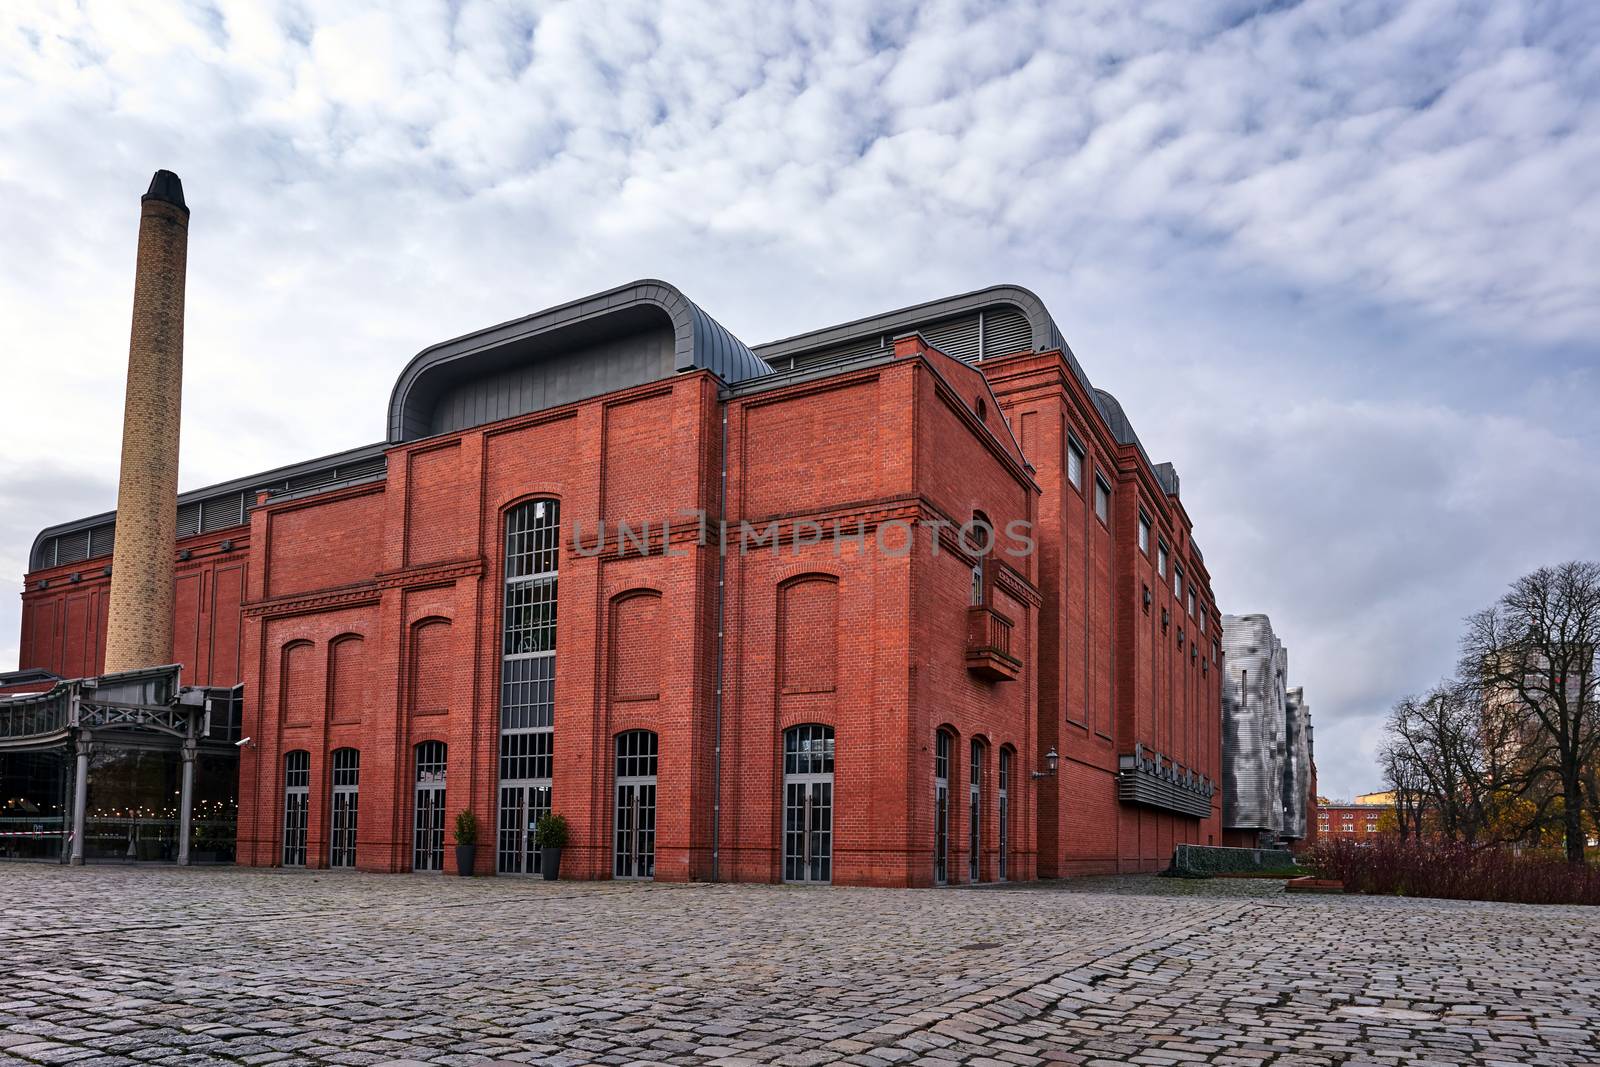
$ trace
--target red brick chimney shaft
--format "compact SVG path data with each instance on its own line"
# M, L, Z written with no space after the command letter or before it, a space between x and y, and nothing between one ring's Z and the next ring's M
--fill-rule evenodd
M157 171L142 202L128 367L116 525L104 671L111 672L160 665L171 661L176 541L176 503L181 405L186 256L189 215L178 176L165 170Z

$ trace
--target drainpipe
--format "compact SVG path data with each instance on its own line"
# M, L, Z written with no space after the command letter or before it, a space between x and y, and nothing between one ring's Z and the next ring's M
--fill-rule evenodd
M726 503L728 472L727 453L728 431L727 396L719 390L719 402L721 409L721 439L719 505L719 519L717 529L716 648L716 667L714 701L713 819L712 882L720 881L720 813L722 746L722 727L725 643L724 637L726 549Z

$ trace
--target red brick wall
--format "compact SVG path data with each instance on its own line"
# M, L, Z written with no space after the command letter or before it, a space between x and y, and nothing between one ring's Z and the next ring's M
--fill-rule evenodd
M1132 449L1114 443L1055 355L999 361L979 371L905 341L889 364L720 403L714 378L702 372L390 449L387 480L278 503L264 498L224 554L211 534L179 572L178 634L186 681L246 681L246 748L241 759L240 862L273 865L281 856L283 753L311 752L309 865L326 866L332 750L361 750L359 866L387 872L410 868L414 746L433 739L448 744L448 813L472 808L483 826L477 869L494 870L505 513L530 499L559 500L563 526L556 653L555 806L573 825L563 876L610 875L614 737L627 729L659 733L657 878L780 879L783 730L805 722L831 725L836 735L834 882L922 886L934 881L934 748L940 728L952 732L950 880L967 879L969 743L983 742L980 876L999 876L998 759L1010 751L1008 876L1160 867L1176 841L1207 841L1217 823L1120 806L1113 790L1117 755L1140 741L1217 778L1217 676L1176 646L1175 626L1197 629L1133 545L1141 503L1197 580L1206 575L1187 547L1188 520ZM967 666L973 559L954 531L980 511L999 529L1030 522L1037 551L985 563L985 603L1009 623L1015 678L988 681ZM28 581L23 665L51 667L88 656L99 632L90 600L73 616L66 597L96 591L95 578L64 589ZM1085 495L1097 469L1114 490L1109 528L1063 479L1067 429L1086 446ZM712 840L719 572L723 599L721 837ZM683 512L725 510L734 540L725 559ZM620 522L649 527L649 550L616 548ZM738 551L740 522L784 543ZM1055 779L1033 780L1050 746L1063 756Z
M1116 758L1142 744L1218 781L1220 777L1220 686L1210 642L1221 628L1204 564L1189 546L1190 520L1177 498L1167 496L1136 446L1118 444L1059 353L1011 357L981 365L1013 426L1018 427L1040 488L1038 582L1043 599L1039 640L1038 747L1058 749L1062 771L1039 795L1040 874L1047 875L1160 869L1169 863L1173 843L1220 844L1221 794L1212 798L1212 817L1201 820L1153 809L1123 806L1115 799ZM1196 618L1172 589L1173 562L1180 563L1198 590ZM1108 523L1098 519L1093 506L1097 472L1112 489ZM1081 486L1068 479L1068 440L1076 440L1084 452ZM1152 522L1148 554L1137 548L1140 509ZM1166 576L1156 575L1157 537L1164 538L1171 552ZM1201 605L1205 605L1206 631L1200 632ZM1148 611L1142 601L1146 586L1152 595Z
M183 664L183 684L230 686L240 682L240 614L249 549L247 528L240 527L186 538L178 544L191 558L176 562L174 638L170 661ZM107 556L39 571L26 575L19 666L44 668L66 678L100 674L104 664L106 625L110 579L104 572L111 560ZM231 541L230 550L221 549L223 540Z

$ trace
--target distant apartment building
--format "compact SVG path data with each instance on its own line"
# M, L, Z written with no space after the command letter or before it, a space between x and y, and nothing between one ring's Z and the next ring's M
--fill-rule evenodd
M1288 653L1265 614L1223 617L1223 844L1239 847L1304 840L1311 834L1310 812L1314 804L1313 736L1309 706L1302 687L1288 687Z
M1317 798L1316 831L1318 837L1327 841L1350 840L1359 842L1370 841L1393 835L1397 832L1391 820L1385 820L1384 814L1393 811L1393 795L1389 793L1370 793L1358 795L1353 801L1346 800Z

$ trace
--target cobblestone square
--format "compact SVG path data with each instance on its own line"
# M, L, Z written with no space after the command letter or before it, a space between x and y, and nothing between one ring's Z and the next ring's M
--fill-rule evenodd
M1600 1064L1600 917L1593 910L1356 897L1286 898L1278 882L1128 878L930 891L755 886L581 883L272 871L4 865L0 871L0 1064L120 1064L637 1063L822 1065L827 1063L1261 1065Z

